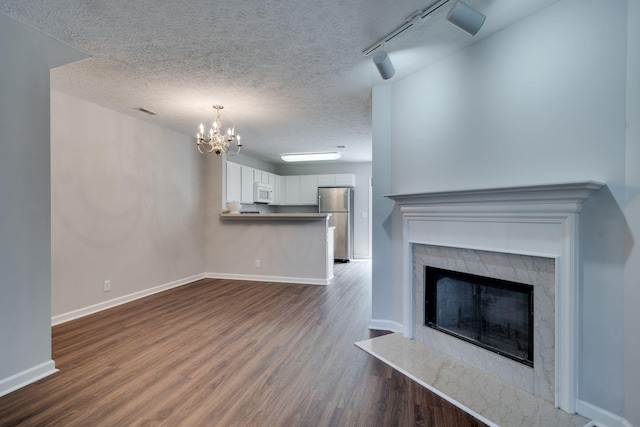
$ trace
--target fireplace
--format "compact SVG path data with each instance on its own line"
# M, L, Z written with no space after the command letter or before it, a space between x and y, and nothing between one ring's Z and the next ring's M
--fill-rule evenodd
M486 189L390 195L402 212L403 306L403 336L422 343L441 353L470 365L502 381L549 401L570 414L575 412L577 395L577 339L579 327L579 296L580 266L578 238L578 221L583 201L604 185L596 181ZM443 323L456 323L460 316L453 309L445 314L452 318L440 323L429 316L425 288L425 266L525 285L532 287L533 329L520 347L526 347L526 357L517 351L508 357L503 349L496 352L469 342L451 334L460 332L461 327L449 327ZM500 325L505 336L521 335L528 326ZM518 304L528 305L526 296ZM476 301L468 304L483 304Z
M415 243L411 246L412 286L412 326L414 339L439 351L475 367L525 391L549 401L554 402L556 350L556 333L554 320L556 313L556 262L554 258L535 256L530 254L502 252ZM532 340L525 357L520 354L510 355L487 344L481 345L468 337L461 337L444 328L435 328L428 324L429 313L425 301L434 298L428 295L426 283L430 280L426 275L430 272L436 272L435 279L444 277L447 284L451 285L453 281L464 282L478 282L482 285L503 285L511 289L528 289L532 300L526 303L533 311L533 321L527 327L534 326L526 340ZM530 314L526 308L523 313ZM444 297L452 297L450 293Z
M533 368L534 356L533 326L534 322L533 297L533 286L525 284L432 267L424 265L425 291L425 325Z

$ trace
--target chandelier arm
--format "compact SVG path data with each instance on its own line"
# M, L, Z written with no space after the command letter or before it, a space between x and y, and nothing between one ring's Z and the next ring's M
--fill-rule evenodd
M226 151L226 154L230 156L234 156L239 154L240 152L240 148L242 147L238 146L237 149L238 150L234 153L235 152Z
M202 154L209 154L213 152L213 145L203 140L201 142L197 143L197 147L199 152Z

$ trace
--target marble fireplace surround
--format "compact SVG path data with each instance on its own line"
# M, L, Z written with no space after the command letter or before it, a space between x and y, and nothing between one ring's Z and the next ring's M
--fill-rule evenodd
M555 316L555 259L512 254L416 244L412 244L413 262L413 317L412 321L415 340L477 368L505 382L554 404L555 338L554 320ZM424 325L425 312L424 307L424 265L454 271L530 285L534 286L534 325L533 368Z
M421 341L428 338L429 332L417 331L421 323L413 321L418 315L414 298L414 287L424 287L423 283L414 283L414 249L419 247L418 257L428 257L427 252L457 254L466 253L477 259L481 253L503 254L504 259L521 259L525 264L539 258L544 265L544 258L555 264L552 274L555 315L551 319L554 338L553 344L544 344L554 352L552 366L540 367L533 378L537 385L529 388L539 390L539 396L551 401L557 407L569 413L575 413L577 382L578 285L580 281L579 227L578 223L583 201L605 184L592 181L575 182L500 188L444 192L387 195L399 205L403 219L403 333L405 337ZM549 266L536 266L534 270L549 270Z

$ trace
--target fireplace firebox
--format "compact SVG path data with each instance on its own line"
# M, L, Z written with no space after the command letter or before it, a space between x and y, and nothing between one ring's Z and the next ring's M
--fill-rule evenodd
M524 284L438 268L424 266L425 286L425 325L529 366L533 367L533 286Z

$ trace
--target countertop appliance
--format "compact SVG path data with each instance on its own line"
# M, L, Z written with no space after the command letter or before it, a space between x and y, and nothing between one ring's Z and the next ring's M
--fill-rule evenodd
M353 258L353 236L354 210L353 212L354 193L353 188L347 187L330 187L326 188L318 188L318 204L320 213L330 213L332 214L329 220L329 226L335 227L334 242L334 256L335 260L346 262Z

